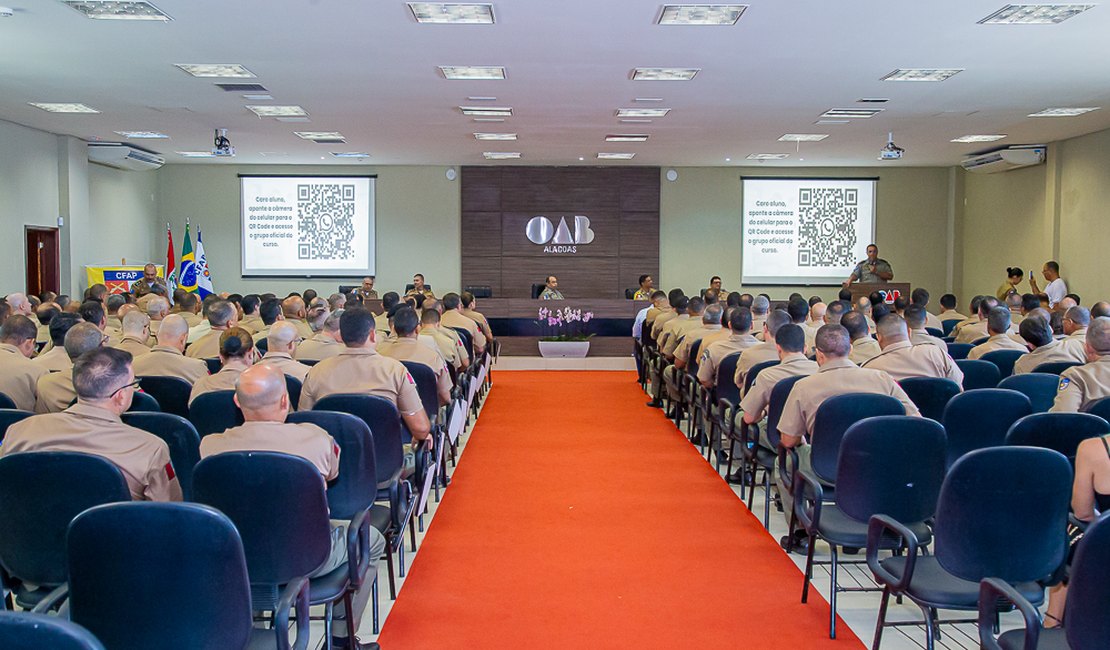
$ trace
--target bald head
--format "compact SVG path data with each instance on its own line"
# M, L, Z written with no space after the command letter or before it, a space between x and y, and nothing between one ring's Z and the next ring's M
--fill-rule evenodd
M298 331L295 325L287 321L279 321L272 325L267 337L268 351L273 352L282 352L291 353L295 351L297 341L299 337Z
M269 421L284 422L288 410L288 399L285 376L281 371L265 363L261 363L244 370L237 380L235 390L235 401L242 411L246 421Z
M288 319L303 319L306 315L306 307L303 299L297 296L291 296L282 301L281 305L284 316Z
M1079 305L1073 298L1069 297L1064 297L1055 307L1057 310L1066 312L1066 311Z
M1110 317L1110 302L1100 301L1091 306L1090 313L1091 318Z
M1110 317L1099 317L1092 320L1088 328L1086 336L1086 346L1089 360L1093 360L1096 358L1110 355Z
M189 330L189 326L183 317L178 314L169 314L162 320L158 330L157 337L158 345L182 350L184 349Z
M827 305L822 302L816 302L810 308L810 321L816 323L823 322L827 311Z
M101 330L91 323L83 322L72 326L64 337L64 349L71 360L75 360L84 354L100 347L105 339Z
M160 320L165 317L169 310L169 305L167 300L160 297L150 299L147 305L147 314L151 320Z
M1063 325L1063 330L1066 335L1070 335L1081 329L1089 326L1091 319L1091 313L1087 308L1080 306L1076 306L1067 310L1064 316Z
M908 339L908 331L905 320L897 314L891 313L882 318L876 325L876 332L880 346L884 349L888 346Z
M131 310L123 316L122 323L122 333L125 335L143 339L145 341L149 334L150 317L135 310Z

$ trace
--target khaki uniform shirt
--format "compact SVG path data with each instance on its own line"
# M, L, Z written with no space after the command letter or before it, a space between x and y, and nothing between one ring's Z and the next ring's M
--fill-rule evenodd
M716 382L717 372L724 359L734 353L741 353L760 344L751 334L741 334L733 333L729 330L724 330L731 334L726 339L713 342L707 346L703 343L697 375L698 380L704 382Z
M373 348L347 348L339 355L324 360L312 367L304 384L299 405L302 410L310 410L320 398L339 393L357 393L373 395L385 398L395 404L402 415L410 415L421 411L423 407L414 381L400 361L382 356Z
M1007 334L993 335L985 342L972 348L969 352L967 358L973 360L981 358L986 353L998 350L1018 350L1024 352L1028 352L1028 347L1022 343L1017 342L1014 338Z
M283 352L270 352L268 351L259 362L276 368L285 374L294 377L303 383L310 367L304 364L294 360L290 354Z
M137 338L130 336L124 336L120 342L111 345L111 347L129 352L132 355L133 359L146 354L150 352L151 348L147 346L146 342Z
M889 273L893 277L893 273L892 268L887 260L880 258L876 258L875 267L875 272L870 271L870 263L866 260L862 261L856 265L851 274L851 278L862 283L883 283L887 281L878 274L885 273Z
M467 309L463 308L461 312L463 315L473 320L478 324L479 328L488 341L493 339L492 332L488 321L484 315L472 309Z
M375 328L378 333L387 335L392 331L388 319L387 314L384 312L375 316Z
M189 399L189 405L199 396L206 393L224 390L234 390L236 382L244 369L238 364L234 362L224 366L218 373L206 376L201 378L194 383Z
M288 319L285 321L293 324L296 328L301 339L304 340L310 339L314 334L311 328L305 320L293 318L295 319Z
M141 313L147 314L148 307L151 301L159 297L157 294L151 293L147 293L136 298L136 305L139 309ZM163 298L165 299L169 302L168 298Z
M426 288L422 291L418 291L417 289L413 288L406 292L406 293L403 297L413 296L422 293L425 297L425 299L435 299L435 296L431 289Z
M1087 362L1085 341L1086 341L1087 328L1082 328L1067 336L1061 341L1071 358L1066 360L1073 360L1083 364Z
M29 411L34 410L36 402L36 388L38 380L50 372L47 368L25 357L15 345L6 344L0 344L0 391L8 396L15 403L17 408Z
M71 360L63 347L54 347L47 351L42 353L30 361L38 366L44 368L50 372L64 372L72 369L73 364Z
M135 295L137 298L153 293L153 285L159 285L164 289L166 289L165 281L160 277L156 277L154 281L148 282L145 278L141 278L133 283L131 287L131 293Z
M420 343L416 338L406 337L392 340L388 343L384 342L377 346L377 350L381 355L401 361L409 361L418 363L428 366L434 371L437 384L437 391L441 394L449 394L453 386L450 374L442 357L439 352Z
M477 323L458 312L453 310L448 310L441 316L441 326L450 328L455 327L461 328L466 330L470 333L475 351L484 350L487 344L486 338L479 329Z
M213 330L188 345L184 355L191 358L199 359L218 358L220 349L219 344L220 338L225 330Z
M801 375L808 376L818 372L818 364L799 353L790 353L779 364L762 370L755 378L751 386L742 399L740 405L742 411L761 418L768 407L772 390L780 381L787 378Z
M258 314L252 314L250 315L245 315L242 321L238 322L238 326L248 331L253 335L256 334L266 327L261 318Z
M209 375L207 364L202 360L185 357L180 351L172 347L157 345L150 352L135 359L132 364L132 369L136 377L159 376L178 377L192 384Z
M958 333L955 338L955 342L962 343L971 343L978 339L989 336L988 327L988 322L985 320L981 320L966 325L960 328Z
M963 321L968 320L968 317L955 310L944 310L937 316L938 320L942 323L949 320L956 320Z
M1072 362L1077 361L1066 344L1066 340L1054 340L1049 343L1019 357L1013 367L1013 374L1023 374L1033 372L1036 367L1042 363L1059 362Z
M957 385L962 386L963 373L948 354L935 345L914 345L907 340L888 345L880 354L861 365L862 368L885 371L896 381L913 377L926 377L947 378L955 381Z
M1050 411L1055 412L1075 412L1083 410L1090 402L1110 395L1110 354L1081 366L1069 368L1062 373L1054 403Z
M930 334L924 329L919 330L910 330L910 342L915 345L919 345L926 344L938 346L947 354L947 343L941 339Z
M119 417L107 410L87 404L77 404L62 412L32 417L11 426L0 449L0 455L39 451L64 451L84 453L100 456L114 463L122 472L134 500L167 501L182 501L182 492L170 460L169 450L165 442L152 434L123 424Z
M764 340L763 332L768 314L758 315L753 315L751 332L756 339L760 341Z
M34 411L38 413L54 413L66 410L73 402L77 396L74 386L71 372L58 372L56 373L48 373L39 379L36 386L36 401Z
M562 293L556 289L552 289L546 286L540 295L538 299L545 300L564 300L564 297Z
M200 455L201 459L222 453L241 451L262 451L282 453L301 457L312 463L326 480L334 480L339 474L340 448L333 438L317 425L306 423L289 423L266 421L250 421L220 433L210 434L201 438Z
M649 290L641 288L634 293L632 300L650 300L653 290Z
M943 325L941 319L936 315L930 312L926 311L926 320L925 327L934 328L943 331Z
M672 309L670 309L661 313L655 318L650 331L650 336L658 342L662 334L664 328L668 322L678 317L680 315Z
M743 396L743 389L747 374L752 368L760 363L780 360L775 342L769 341L746 348L741 354L734 377L734 382L741 391Z
M703 340L707 336L717 334L722 331L722 325L708 325L702 324L701 326L693 329L686 334L676 347L674 353L676 359L680 359L685 363L689 361L689 355L692 347L695 342Z
M657 338L658 345L661 352L665 352L669 355L673 355L674 351L677 347L680 338L689 330L700 325L700 320L694 320L688 313L682 313L671 319L664 324Z
M469 360L468 354L458 337L456 332L446 332L442 328L426 327L421 330L420 337L426 337L432 340L445 360L457 369L462 368L463 364ZM455 338L449 335L455 333Z
M360 287L355 291L356 295L360 297L364 302L368 300L378 300L379 298L378 292L374 289L370 289L369 291L365 290Z
M317 361L337 355L344 349L343 345L332 338L322 333L318 333L311 338L304 341L298 346L293 357L298 360L304 360Z
M270 332L271 325L263 325L252 337L253 342L256 343L267 338Z
M851 350L848 359L853 363L860 365L881 354L882 350L877 341L869 336L866 336L851 342Z
M965 327L969 325L979 323L980 321L977 315L973 315L965 318L955 325L949 335L955 337Z
M850 393L868 393L889 395L898 399L903 405L908 416L920 416L918 409L893 378L885 372L857 366L848 359L830 359L814 374L798 381L792 389L778 424L780 435L799 437L812 434L817 410L824 401L834 396Z
M203 323L206 322L204 318L201 314L197 313L180 312L180 315L183 317L190 328L196 327Z

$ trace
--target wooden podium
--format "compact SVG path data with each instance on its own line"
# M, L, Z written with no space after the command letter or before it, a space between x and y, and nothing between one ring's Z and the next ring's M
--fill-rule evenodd
M874 291L884 292L888 304L893 303L894 299L900 296L904 297L909 301L911 294L911 285L908 283L902 283L890 282L888 283L853 283L850 287L853 305L857 302L860 297L868 296Z

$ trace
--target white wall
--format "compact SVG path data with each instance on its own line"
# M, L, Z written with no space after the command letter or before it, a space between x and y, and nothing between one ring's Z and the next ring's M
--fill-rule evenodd
M131 265L149 262L165 263L164 224L159 230L157 197L158 179L157 172L147 171L138 172L124 171L93 164L88 167L89 206L92 228L87 241L88 249L84 256L89 264L119 264L124 259Z
M26 279L25 242L24 226L29 225L54 226L59 212L58 136L0 120L0 241L4 242L5 255L0 256L0 295L25 290Z

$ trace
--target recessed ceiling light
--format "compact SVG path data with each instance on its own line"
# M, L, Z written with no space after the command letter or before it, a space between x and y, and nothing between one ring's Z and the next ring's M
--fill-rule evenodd
M993 142L1005 138L1007 135L965 135L951 140L950 142L959 143Z
M635 68L632 73L632 80L685 81L692 80L700 70L700 68Z
M1096 6L1092 4L1025 4L1017 5L1009 4L977 22L981 24L1056 24L1073 17Z
M262 101L273 100L273 96L268 94L245 94L241 96L245 99L252 101Z
M302 107L294 105L247 105L246 108L260 117L289 117L306 116L307 112Z
M506 78L505 69L503 66L437 66L444 78L450 80L501 80Z
M460 106L459 109L465 115L485 117L506 117L514 115L512 107L497 107L475 106Z
M826 134L794 134L788 133L780 137L777 141L788 142L814 142L826 139L830 135Z
M483 155L487 160L492 160L520 159L522 155L518 152L484 152Z
M514 141L518 139L516 133L490 133L476 132L472 135L478 140L507 141Z
M182 157L191 158L213 158L217 156L210 151L177 151L176 153Z
M448 3L426 2L407 2L416 22L428 24L491 24L495 23L492 4L480 3Z
M366 158L370 156L370 154L366 152L331 152L331 156L338 158Z
M131 139L169 139L168 135L159 132L149 131L114 131L119 135Z
M275 120L279 122L286 123L308 123L311 121L310 118L303 116L297 117L276 117Z
M501 123L505 122L505 118L485 118L477 117L472 120L473 122L496 123Z
M240 64L174 64L174 66L195 77L206 78L253 78L257 76Z
M343 140L344 136L338 132L294 132L295 135L303 139L310 140Z
M124 20L157 21L167 22L173 19L151 3L144 1L82 0L62 0L65 4L92 19L103 20Z
M864 98L856 99L857 103L885 103L890 100L887 98Z
M585 158L580 156L578 159L580 161L584 161L585 159Z
M468 96L467 99L469 101L496 101L497 98L492 96Z
M597 153L597 159L608 160L631 160L635 155L635 153Z
M788 158L790 154L778 153L754 153L748 155L746 159L753 160L779 160Z
M618 108L616 112L616 116L625 118L632 117L664 117L670 112L671 108Z
M81 103L53 103L29 102L30 105L48 112L57 113L100 113L100 111Z
M814 122L815 125L840 125L849 124L851 120L843 119L821 119Z
M650 119L620 119L619 121L622 123L641 123L639 124L647 123L651 123L654 121Z
M841 119L868 119L883 111L885 109L859 109L855 108L849 109L840 109L834 108L822 113L820 117L824 118Z
M632 101L639 102L662 102L664 98L656 97L637 97Z
M941 82L963 71L963 69L944 69L922 68L909 68L905 69L897 69L879 79L883 81L902 82Z
M725 162L731 162L731 158L727 157L723 160L725 160Z
M286 152L267 152L263 151L258 154L264 157L276 157L286 156L290 155Z
M1048 108L1029 115L1027 117L1067 117L1076 116L1097 110L1099 110L1099 107L1087 107L1085 108Z
M648 140L649 135L645 134L610 134L605 137L606 142L644 142Z
M733 25L738 21L748 6L743 4L719 5L695 4L697 5L664 5L657 23L661 25Z

